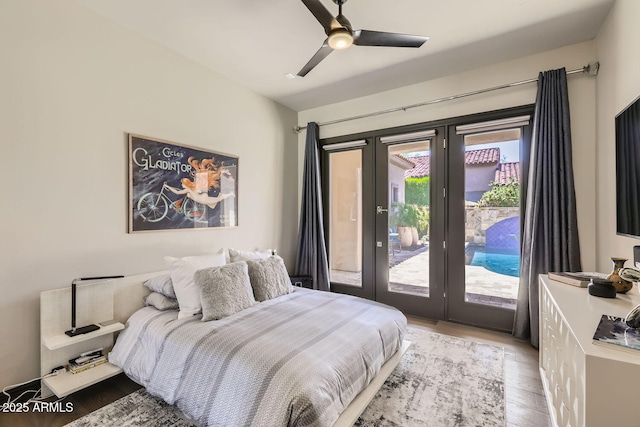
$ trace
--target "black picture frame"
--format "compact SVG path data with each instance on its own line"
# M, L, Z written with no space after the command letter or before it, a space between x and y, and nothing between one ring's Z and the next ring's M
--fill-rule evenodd
M171 230L204 229L238 227L238 177L239 157L233 155L204 149L155 138L134 134L128 134L129 176L129 233Z

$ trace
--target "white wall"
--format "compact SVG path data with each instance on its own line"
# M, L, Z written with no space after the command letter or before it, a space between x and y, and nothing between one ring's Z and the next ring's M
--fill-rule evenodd
M640 14L640 3L636 0L616 0L596 39L596 46L601 64L597 88L597 167L596 171L597 181L597 266L599 271L609 272L612 268L610 257L615 256L633 259L632 247L640 244L640 240L616 235L616 218L615 169L615 116L640 95L640 57L638 47L640 43L640 29L638 25ZM631 260L625 265L632 266Z
M323 122L409 105L537 77L539 72L564 67L568 70L579 69L597 57L594 42L586 42L462 73L331 105L299 112L299 124L303 125L310 121ZM594 171L595 167L596 128L595 123L595 97L596 79L581 75L568 77L569 96L571 109L574 174L575 178L580 242L583 269L589 271L596 267L595 251L596 241L594 231L596 226L594 190L596 183ZM320 137L325 138L446 118L535 103L536 85L530 84L394 113L321 127ZM299 134L299 146L303 147L305 132ZM303 156L299 153L299 167L301 172Z
M250 91L118 25L104 19L69 0L46 1L40 0L0 1L0 95L0 120L2 204L0 211L0 387L34 378L39 374L39 292L71 285L72 278L89 275L134 274L164 269L163 255L192 255L215 251L224 246L246 249L277 247L291 269L297 229L297 140L290 130L296 123L296 113ZM127 234L128 164L125 133L130 132L239 155L239 227L235 229Z

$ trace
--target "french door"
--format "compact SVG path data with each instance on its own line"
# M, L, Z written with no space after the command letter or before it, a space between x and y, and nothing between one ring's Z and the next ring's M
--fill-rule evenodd
M372 138L361 139L355 138L347 140L340 139L325 141L322 145L323 189L325 229L330 270L331 291L344 293L375 300L375 217L372 213L375 203L375 188L372 184L375 176L374 159L374 150Z
M511 330L517 293L519 265L520 208L524 194L529 133L528 116L531 106L503 111L463 117L443 121L324 140L322 144L323 189L326 233L332 291L373 299L400 308L404 313L435 319L443 319L501 330Z
M444 215L445 206L443 202L445 169L443 159L445 155L444 147L445 127L441 126L412 131L375 137L376 165L375 229L376 233L375 273L375 300L403 309L404 313L437 319L443 319L445 315L445 269L441 267L445 264L444 227L434 226ZM410 187L418 187L419 191L411 191Z
M332 291L373 299L401 308L405 313L432 318L443 318L445 311L444 269L436 267L444 265L444 231L442 227L431 227L432 218L438 219L444 216L444 203L437 201L443 194L444 168L438 158L444 156L444 127L414 130L394 135L371 135L361 138L354 136L323 141L323 172L324 212ZM407 212L405 173L416 165L406 156L421 156L423 168L430 171L424 190L425 198L421 212Z
M523 108L495 114L484 114L467 117L448 127L448 152L446 240L447 252L445 267L447 274L447 320L498 330L512 331L519 284L522 214L525 202L531 129L530 122L531 108Z

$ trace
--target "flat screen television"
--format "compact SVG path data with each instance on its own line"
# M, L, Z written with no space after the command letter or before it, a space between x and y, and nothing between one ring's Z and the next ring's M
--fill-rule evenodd
M615 117L616 146L616 182L617 234L640 238L640 96Z

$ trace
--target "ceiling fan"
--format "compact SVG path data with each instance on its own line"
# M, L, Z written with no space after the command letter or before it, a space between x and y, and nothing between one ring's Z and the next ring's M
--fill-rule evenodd
M333 0L339 7L339 14L334 18L319 0L301 0L307 7L323 27L328 37L324 42L322 46L303 68L298 72L298 76L304 77L335 49L345 49L354 44L360 46L412 47L419 48L429 37L365 30L353 30L350 22L342 13L342 6L348 0Z

